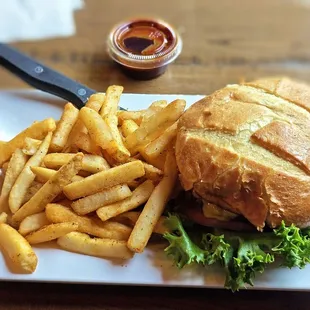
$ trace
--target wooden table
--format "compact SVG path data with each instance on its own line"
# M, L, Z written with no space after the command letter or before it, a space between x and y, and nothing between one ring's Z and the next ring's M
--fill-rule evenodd
M116 0L86 0L86 5L84 9L76 13L77 34L70 38L14 44L15 46L69 76L98 90L104 90L112 83L124 85L126 92L151 93L207 94L229 83L234 83L240 80L272 75L287 75L310 82L310 2L306 0L234 0L200 1L160 0L154 1L136 0L132 1ZM32 309L111 309L115 310L128 309L236 309L266 309L309 309L310 294L294 292L269 292L245 291L233 294L224 290L182 289L95 286L9 283L0 283L0 309ZM107 57L105 44L107 33L114 24L127 17L142 14L159 16L175 25L183 37L184 47L182 54L164 75L154 80L145 82L130 80L119 71ZM7 72L0 70L0 88L18 88L27 86Z

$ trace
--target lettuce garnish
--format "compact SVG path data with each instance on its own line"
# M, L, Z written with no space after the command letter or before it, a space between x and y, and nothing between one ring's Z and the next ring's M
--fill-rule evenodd
M165 251L168 256L173 258L175 264L178 268L182 268L187 265L197 264L206 266L216 264L220 264L225 268L226 276L225 287L233 291L237 291L247 285L253 286L256 274L263 273L266 267L275 262L276 259L282 259L282 266L290 268L295 267L304 268L306 264L310 262L310 234L309 230L301 230L294 225L286 226L283 221L281 226L271 232L265 233L248 234L244 233L221 232L207 233L186 232L183 223L178 215L168 215L166 222L167 226L171 232L164 235L164 238L168 240L169 244Z

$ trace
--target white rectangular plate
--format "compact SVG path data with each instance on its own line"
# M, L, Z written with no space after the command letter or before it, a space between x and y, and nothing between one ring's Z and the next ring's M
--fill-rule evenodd
M180 270L172 266L171 260L166 257L163 251L165 245L153 245L148 247L144 253L135 255L132 260L124 262L116 262L72 253L58 249L54 243L35 247L39 262L37 269L34 274L28 275L13 274L0 253L0 280L17 281L28 281L80 283L113 284L168 286L209 287L223 287L225 275L222 270L215 268L205 268L191 267ZM8 140L35 121L50 117L59 118L61 113L64 102L54 97L38 91L1 91L0 96L0 140ZM255 280L255 289L302 290L310 290L310 266L302 270L296 269L291 270L280 268L269 269ZM156 95L124 94L121 99L120 106L133 110L145 108L152 102L159 99L164 99L171 101L178 97L187 100L187 106L199 100L203 96L181 95Z

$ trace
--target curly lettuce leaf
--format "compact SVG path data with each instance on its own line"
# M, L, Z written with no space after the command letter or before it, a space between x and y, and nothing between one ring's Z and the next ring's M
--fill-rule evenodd
M229 288L236 292L239 288L244 287L246 283L252 286L257 273L263 273L266 267L266 265L274 262L274 255L267 253L263 251L257 240L251 240L247 241L242 239L243 238L238 238L239 243L238 247L237 252L232 258L232 259L226 267L226 276L225 287Z
M224 265L225 260L229 260L231 256L230 249L231 246L225 241L224 236L225 235L215 235L210 233L202 234L202 238L201 243L203 247L208 253L207 257L206 258L206 263L209 265L216 264L214 263L220 262Z
M270 254L263 251L255 241L246 241L240 238L233 236L226 238L223 234L219 235L215 235L210 233L202 234L199 244L195 243L186 232L179 217L173 215L168 217L167 221L167 225L172 233L167 233L163 236L168 240L170 244L165 250L168 256L172 256L176 265L180 268L194 263L204 265L210 265L219 263L226 268L226 281L225 286L235 291L247 284L253 285L253 281L257 272L263 273L265 265L274 261L274 257Z
M208 253L193 242L185 230L179 217L175 215L170 215L167 220L166 223L167 226L172 233L165 233L163 237L169 241L170 245L165 249L166 255L173 257L174 263L178 268L182 268L186 265L189 265L193 263L201 264L205 264Z
M294 225L293 224L287 227L286 227L284 222L282 222L279 228L275 229L274 232L275 235L279 241L277 245L272 248L272 251L276 254L281 256L283 260L282 265L289 268L296 267L300 268L304 268L306 264L310 262L310 239L308 230L303 231Z
M266 267L274 262L276 257L283 261L282 265L289 268L295 267L304 268L306 264L310 262L310 230L301 230L294 225L286 226L284 222L276 229L269 233L259 233L253 234L225 232L213 234L209 233L201 233L198 238L188 234L185 230L181 219L175 215L169 215L166 222L169 229L173 233L167 233L163 236L170 244L165 250L168 256L172 257L176 265L180 268L190 264L210 265L218 263L222 265L226 271L225 287L230 289L235 292L248 284L253 286L255 277L259 273L263 273Z

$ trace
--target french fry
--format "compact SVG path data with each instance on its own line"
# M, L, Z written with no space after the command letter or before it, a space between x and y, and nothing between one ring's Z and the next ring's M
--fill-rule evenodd
M23 272L29 273L33 273L36 269L38 260L36 255L27 240L14 229L10 226L6 224L2 223L0 226L0 245L5 253L17 268Z
M44 183L46 182L57 173L57 171L52 169L41 167L31 167L32 172L36 175L36 180L39 182ZM72 177L72 182L80 181L80 180L84 179L82 176L76 175Z
M32 172L34 173L36 177L35 180L38 182L44 183L48 181L52 176L56 174L57 171L55 170L43 167L31 167Z
M149 199L145 205L135 225L127 243L127 246L133 251L139 253L143 252L144 249L164 209L164 208L172 193L177 179L178 172L174 153L170 150L167 155L164 172L164 176L160 183L156 186Z
M10 192L19 175L23 169L28 159L28 157L20 150L22 149L16 149L14 153L13 153L9 162L2 187L1 193L0 196L0 213L3 212L9 213L9 207L8 200Z
M125 241L122 241L110 239L91 238L87 234L76 232L72 232L62 237L58 238L57 243L60 247L66 250L87 255L92 256L107 258L114 258L127 259L132 258L133 254L127 247Z
M139 150L140 155L142 155L143 159L148 163L161 170L163 171L166 158L167 150L164 151L157 157L154 158L149 156L145 153L145 148L141 147ZM168 147L167 149L170 147L170 143Z
M135 189L145 181L143 178L139 178L141 179L131 181L127 183L128 187L132 190L134 190Z
M131 196L123 200L103 207L99 208L96 212L99 218L104 222L120 214L136 208L144 203L148 200L154 190L154 186L151 180L147 180L133 191Z
M109 169L109 165L103 157L97 155L85 154L83 158L82 165L82 170L85 171L93 173L97 173L97 172ZM50 153L45 156L43 160L44 165L48 168L54 169L58 169L65 164L66 164L77 154L65 153Z
M62 222L64 223L50 224L40 229L29 234L25 237L27 241L31 244L35 244L47 242L54 240L69 233L77 230L78 228L78 224L74 222Z
M117 161L111 156L110 155L106 150L102 150L102 154L103 156L110 166L111 167L113 167L117 165Z
M29 188L28 188L23 200L22 204L24 204L30 200L39 190L43 185L43 184L35 180L36 181L33 181Z
M159 169L145 162L143 162L144 167L145 171L145 178L154 181L159 181L161 178L163 174L162 170ZM129 161L132 162L136 160L137 159L131 158L130 157Z
M143 162L145 171L145 178L155 181L159 181L161 178L163 174L163 172L159 169L154 166L147 163Z
M80 216L74 213L70 207L59 204L52 203L47 205L45 212L47 217L49 221L53 223L72 222L78 223L79 227L78 227L77 231L89 234L101 238L121 240L127 240L129 236L131 231L130 232L119 229L117 230L111 230L111 224L110 226L103 223L98 219L94 217L86 216Z
M143 117L145 110L141 110L139 111L117 111L117 116L120 124L121 124L126 120L130 120L134 121L137 125L140 125L143 118Z
M88 133L80 132L81 133L77 134L74 144L77 148L86 152L90 154L97 155L101 155L101 151L100 147L95 144L91 139Z
M145 122L133 133L126 137L125 141L125 145L132 155L136 153L140 147L145 145L152 141L147 138L159 130L163 131L167 128L179 118L183 112L186 104L184 100L176 100L171 102L168 106L149 118L147 122Z
M80 134L85 133L86 135L87 131L87 130L80 118L78 118L71 131L67 140L67 142L64 148L63 147L63 152L67 153L72 152L78 142L80 138ZM99 112L104 101L105 95L106 94L100 93L96 93L92 95L91 95L88 101L85 106L86 107L91 109L97 112L98 113Z
M99 144L103 149L106 149L109 154L119 162L125 162L129 158L130 154L126 148L123 143L122 138L118 129L118 121L117 112L119 100L121 95L123 91L123 87L121 86L113 85L108 87L106 94L105 100L100 111L100 114L104 121L108 126L112 136L112 140L107 148L103 147Z
M10 192L9 199L9 206L12 213L17 212L21 206L24 199L26 193L31 184L35 178L35 174L31 170L31 166L40 166L41 163L49 148L52 136L52 132L49 132L41 144L37 151L27 162L18 176Z
M103 223L102 223L104 228L115 233L117 233L124 238L120 239L122 240L128 240L129 237L132 231L132 228L122 223L117 222L113 221L107 221ZM114 237L113 239L115 239Z
M123 223L128 223L128 220L131 226L134 226L138 219L141 213L142 212L134 211L130 211L121 214L114 218L115 221ZM166 219L168 219L164 216L161 216L158 221L156 225L153 230L153 233L163 235L164 233L171 232L165 224Z
M16 149L22 149L24 145L25 138L28 137L41 140L46 136L48 132L54 131L56 127L56 123L52 118L48 118L48 119L38 122L33 123L31 126L20 133L8 142L2 143L0 145L0 167L2 167L2 164L8 160Z
M6 223L8 219L8 214L6 212L2 212L1 214L0 212L0 223Z
M2 166L2 168L0 168L2 171L2 175L5 175L6 172L9 164L9 162L5 162Z
M124 162L130 157L130 153L129 152L126 148L124 144L118 128L118 120L116 115L106 115L105 117L104 115L104 120L108 126L112 135L113 140L110 145L106 150L109 154L119 162L123 163Z
M95 144L99 146L103 149L105 150L106 149L110 146L113 141L113 137L110 131L110 128L98 113L91 109L86 107L83 107L80 111L80 115L79 113L80 118L86 127L91 138L95 143Z
M2 167L1 169L0 167L0 189L1 189L3 184L4 180L8 165L8 162L5 162ZM1 208L1 199L0 201L0 210ZM1 190L0 191L0 198L1 196ZM8 204L7 205L8 207Z
M100 110L105 101L105 94L103 93L98 92L90 96L90 97L88 101L85 106L97 112L97 114Z
M45 212L41 212L26 217L20 224L18 231L21 235L25 236L33 232L38 230L47 225L51 223L50 222L47 218Z
M72 183L64 187L64 192L67 197L72 200L90 195L100 191L120 184L124 184L142 176L145 174L143 163L140 161L135 161L114 167L108 170L99 172L95 174L88 177L81 181Z
M124 120L121 126L122 133L124 137L126 137L131 134L140 127L132 120Z
M158 112L165 108L168 104L166 100L159 100L154 102L149 106L148 110L147 108L143 114L143 118L142 121L140 125L144 123L145 122L147 122L150 117L154 115Z
M58 123L57 122L56 130L54 131L50 147L50 151L53 152L61 152L66 144L67 141L70 133L74 125L78 119L79 111L73 104L69 102L65 106L61 117Z
M24 146L22 150L24 154L31 156L35 154L42 142L41 140L31 138L27 137L26 137L24 142Z
M155 158L159 156L163 152L167 149L171 141L176 137L177 131L178 122L175 122L175 123L165 130L163 134L156 139L149 143L145 148L145 154L149 157Z
M100 111L100 113L101 117L105 117L107 115L116 115L121 94L122 94L124 88L121 86L116 85L112 85L107 88L106 93L105 99Z
M80 199L72 203L72 208L76 213L80 215L84 215L92 212L103 206L119 201L131 196L132 192L126 184L121 185L117 185L94 194Z
M82 167L83 153L77 153L69 162L69 163L61 167L59 171L48 181L44 184L40 190L25 204L13 215L12 220L14 224L18 224L25 218L30 215L41 212L46 208L44 207L60 194L65 186L70 183L74 175L76 175Z

